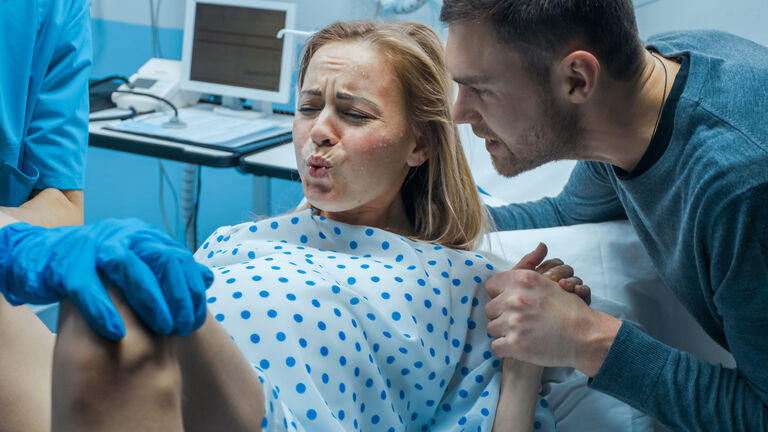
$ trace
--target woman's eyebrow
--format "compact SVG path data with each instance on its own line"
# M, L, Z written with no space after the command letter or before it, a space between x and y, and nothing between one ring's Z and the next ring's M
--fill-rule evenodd
M322 93L318 90L303 90L300 92L300 96L310 96L321 97L322 95Z
M364 97L341 92L337 92L335 96L337 100L356 102L362 103L362 104L367 106L373 113L373 114L378 116L382 114L381 113L377 104L370 100Z

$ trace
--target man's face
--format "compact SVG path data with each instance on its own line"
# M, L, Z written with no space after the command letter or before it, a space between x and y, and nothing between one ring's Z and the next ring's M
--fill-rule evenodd
M499 43L496 39L490 24L483 22L461 22L450 24L446 49L447 67L453 78L458 84L458 96L453 108L453 118L456 123L469 123L477 136L486 140L486 149L491 155L494 166L500 174L510 177L534 168L550 161L572 157L580 146L580 132L578 116L574 109L556 101L551 80L533 76L524 66L524 59L511 46Z

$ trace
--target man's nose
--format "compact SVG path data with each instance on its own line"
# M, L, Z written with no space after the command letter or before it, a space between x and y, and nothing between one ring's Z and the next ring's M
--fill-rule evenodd
M480 122L483 118L474 106L472 96L469 95L467 91L462 88L464 86L459 86L456 100L454 103L452 111L452 119L455 123L460 124L464 123L473 124Z

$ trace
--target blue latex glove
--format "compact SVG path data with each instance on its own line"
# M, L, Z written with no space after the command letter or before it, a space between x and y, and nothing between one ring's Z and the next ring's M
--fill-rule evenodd
M208 268L195 262L190 252L161 232L136 219L122 220L110 219L80 227L64 227L49 229L18 223L0 229L0 291L11 304L48 304L67 298L79 309L88 323L96 332L109 339L116 340L125 336L125 326L100 279L100 273L122 291L128 303L141 319L156 333L185 336L202 325L206 315L205 291L213 281L213 274Z

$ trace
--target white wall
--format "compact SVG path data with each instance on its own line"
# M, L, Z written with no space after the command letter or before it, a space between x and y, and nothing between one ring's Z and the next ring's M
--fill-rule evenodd
M755 41L764 45L768 45L768 0L660 0L652 3L640 1L635 3L648 3L648 5L637 9L636 14L641 38L645 39L657 33L673 30L694 29L716 29L726 31Z

